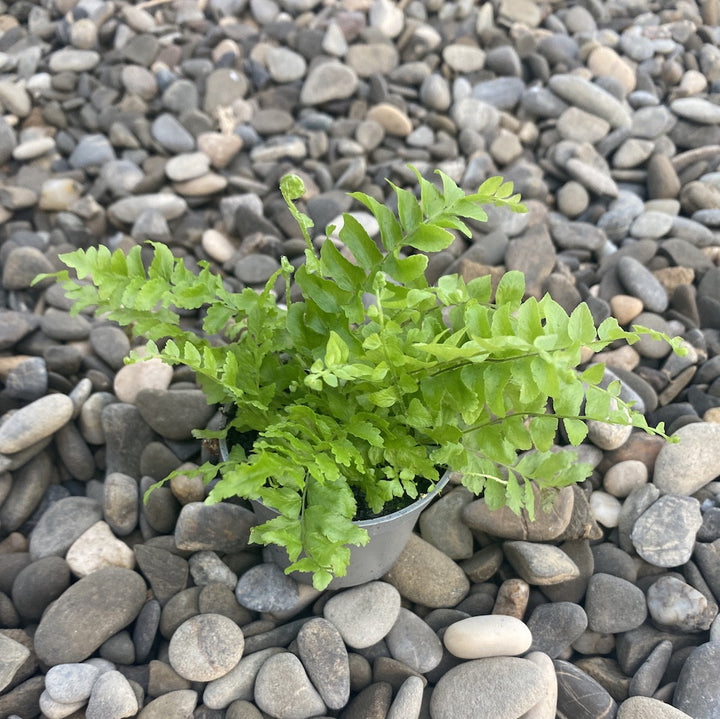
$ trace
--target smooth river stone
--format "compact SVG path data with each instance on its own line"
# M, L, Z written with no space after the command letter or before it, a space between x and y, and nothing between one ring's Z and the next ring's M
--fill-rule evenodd
M477 719L481 717L501 717L505 719L519 717L540 701L547 690L543 683L545 675L536 664L528 660L514 657L492 657L465 662L453 668L441 677L433 691L430 703L430 716L434 719Z
M150 209L156 210L167 220L175 219L185 213L187 209L187 204L184 199L170 193L159 193L155 194L138 195L121 199L112 204L108 209L108 214L111 219L120 223L131 224L135 222L143 211Z
M720 474L720 425L699 422L686 425L677 430L673 436L680 440L676 443L668 443L663 445L657 457L652 482L661 492L674 494L691 495Z
M494 614L468 617L452 624L445 631L443 641L447 650L453 655L462 659L477 659L496 656L513 656L522 654L529 649L532 643L532 635L527 625L519 619L508 615Z
M168 655L171 666L180 676L191 681L204 682L215 680L227 674L238 662L242 656L244 648L244 635L239 626L231 619L220 614L208 613L192 617L181 624L173 634L169 644Z
M560 74L552 76L548 83L548 87L561 98L567 102L586 111L603 118L613 127L630 127L632 123L631 115L624 105L608 92L597 85L579 76L567 74Z
M49 666L65 663L81 662L92 654L109 638L130 624L138 615L146 599L146 585L140 575L131 570L119 568L108 568L99 570L81 579L64 592L45 612L34 635L34 649L39 659Z
M73 415L74 407L71 399L65 394L50 394L27 405L18 410L0 426L0 453L7 454L18 452L51 435L67 423Z
M396 588L386 582L375 581L337 593L327 601L323 611L324 617L336 627L347 645L354 648L364 648L377 643L389 633L396 621L400 610L401 598Z

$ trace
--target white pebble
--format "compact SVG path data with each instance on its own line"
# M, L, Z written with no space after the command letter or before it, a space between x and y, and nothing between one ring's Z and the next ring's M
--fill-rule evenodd
M465 659L475 659L498 656L517 656L528 650L532 643L532 634L526 624L514 617L506 615L481 615L463 619L451 625L446 629L443 639L446 648L454 656Z
M589 503L592 515L594 519L605 527L610 528L618 526L618 520L622 504L617 498L606 492L600 491L596 491L592 493Z

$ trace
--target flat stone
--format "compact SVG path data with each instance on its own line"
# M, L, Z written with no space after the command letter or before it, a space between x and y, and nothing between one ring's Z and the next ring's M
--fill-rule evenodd
M94 684L100 674L99 668L88 663L63 663L50 668L45 677L45 688L52 699L57 702L67 704L78 702L86 702L89 698Z
M350 694L350 671L348 655L341 635L332 623L322 618L313 618L303 625L298 634L297 639L299 655L308 676L319 693L327 708L338 710L344 707L348 702Z
M679 566L687 562L692 554L696 534L702 524L699 501L695 498L675 495L666 495L660 497L643 512L635 522L630 535L630 539L636 551L641 557L655 566L666 567Z
M157 358L126 365L118 369L113 382L113 390L117 398L124 403L134 404L137 394L143 389L149 389L164 390L168 388L172 379L173 372L171 367Z
M99 53L92 50L86 50L66 47L52 53L49 57L49 68L53 73L70 72L84 72L94 69L99 63L101 58Z
M0 662L0 691L3 691L11 682L19 670L30 656L30 650L22 644L3 634L0 634L0 650L2 658Z
M74 409L72 401L67 395L57 393L48 395L26 405L10 416L0 427L0 453L11 454L22 450L51 435L71 419Z
M534 486L536 506L535 521L530 521L525 511L518 515L506 507L491 511L482 499L471 502L462 511L462 519L471 529L478 530L499 538L540 542L553 540L561 535L569 525L572 514L574 502L572 489L568 487L560 489L549 512L543 511L540 506L539 493Z
M673 698L674 706L695 719L712 719L716 713L717 705L716 699L720 690L720 678L714 668L720 658L720 642L708 642L697 647L686 660L678 677L677 684Z
M322 698L312 684L301 662L295 655L288 652L283 652L269 657L258 672L255 683L254 698L258 707L272 716L281 717L295 717L299 719L306 719L323 714L327 710Z
M115 537L107 522L100 521L90 527L73 542L66 555L66 561L75 576L82 577L104 568L111 567L122 567L128 569L134 568L135 562L133 551L121 540Z
M370 109L366 115L366 119L376 122L381 125L388 134L396 136L407 137L412 131L413 127L412 122L406 113L390 103L379 103Z
M530 584L539 586L556 584L578 577L580 572L577 566L560 548L550 545L536 544L524 541L509 541L504 543L503 550L508 561L523 579Z
M117 536L125 536L131 533L137 525L139 514L138 510L139 490L138 484L134 478L119 472L114 472L107 475L103 487L103 513L105 520Z
M550 89L567 102L608 121L612 127L630 127L632 123L631 116L625 107L614 97L599 86L577 75L565 74L556 74L550 78L548 85Z
M666 640L659 643L652 651L633 676L628 689L630 695L652 696L656 692L668 667L673 650L672 642Z
M31 557L35 560L51 556L63 557L75 540L102 518L102 508L96 500L89 497L67 497L57 501L43 513L30 538L29 550Z
M437 549L413 533L397 561L384 577L385 580L395 586L402 596L411 601L433 608L455 606L468 594L470 584L467 577L460 567L452 560Z
M40 452L29 459L25 457L18 468L11 465L10 468L15 470L9 488L4 490L7 494L0 508L0 524L5 532L11 532L19 529L22 525L33 513L38 506L50 485L53 478L53 466L49 454L41 449L45 445L41 445Z
M419 716L422 707L423 693L423 681L420 677L414 676L410 676L405 680L397 691L396 695L388 711L386 719L403 719L407 717Z
M720 425L709 423L695 423L684 426L674 433L679 443L665 443L661 448L656 461L652 482L661 492L674 494L691 495L720 474Z
M255 515L246 508L226 503L208 505L197 501L183 506L175 528L175 543L178 549L190 551L208 550L223 552L234 552L243 550L248 546L250 529L255 522Z
M601 633L614 633L627 632L640 626L645 620L647 616L647 608L644 594L641 589L626 580L609 574L597 573L590 578L586 594L585 605L589 630Z
M140 462L144 447L156 438L152 430L143 419L136 407L122 402L108 403L102 408L100 417L101 421L102 432L105 439L105 468L108 473L119 472L135 477L141 476Z
M390 632L386 635L385 640L392 657L397 660L402 662L418 673L428 672L435 668L441 661L443 654L442 644L433 630L418 616L405 608L401 608L397 619Z
M119 223L132 224L136 221L142 212L148 209L153 209L161 213L166 220L176 219L187 211L187 204L185 200L172 193L164 193L136 195L118 200L108 207L108 216L113 220Z
M21 617L36 621L40 619L44 611L50 603L59 597L70 585L70 572L68 564L61 556L49 556L32 562L17 574L12 584L11 598Z
M430 712L433 719L470 719L481 716L518 717L530 709L542 698L545 688L541 683L542 672L532 661L514 657L493 657L465 662L447 672L437 682L430 701Z
M375 581L337 593L329 599L323 610L323 616L335 626L348 646L355 648L364 648L374 645L388 634L398 617L400 608L400 594L394 586L382 581Z
M300 97L300 101L305 105L320 105L335 100L345 99L353 95L358 85L358 76L352 68L335 61L329 61L315 66L308 74L303 85Z
M473 537L469 527L461 521L461 515L464 507L472 501L473 496L465 487L461 487L444 494L421 514L419 522L421 537L453 559L465 559L471 557L473 553Z
M206 424L215 411L213 405L208 405L205 394L200 390L189 389L167 390L147 388L139 391L135 398L135 403L144 419L151 428L167 439L176 440L183 440L192 439L192 429L205 429Z
M106 136L101 134L89 134L82 137L69 157L68 161L72 167L83 169L89 167L101 166L116 159L114 149Z
M241 629L229 618L218 614L203 614L190 618L178 627L173 634L169 646L169 661L174 670L185 679L196 682L205 682L214 680L227 674L238 662L242 656L244 647L244 636Z
M135 715L139 709L137 697L127 678L118 671L113 670L102 673L94 683L85 713L87 719L119 719Z
M295 606L299 598L299 590L298 583L291 577L285 574L281 568L274 564L259 564L243 573L235 589L235 596L239 604L253 611L266 612L285 611Z
M71 662L80 662L87 658L110 637L130 624L137 616L146 598L146 585L139 575L131 570L119 568L107 568L96 571L72 585L45 611L34 637L34 646L39 659L49 666ZM79 625L85 628L81 634L77 630Z
M443 643L451 654L462 659L477 659L498 656L513 656L522 654L530 648L533 638L530 630L526 624L515 617L499 614L468 617L448 626L443 636Z
M666 291L659 282L645 266L633 257L625 256L620 259L617 265L618 275L627 293L641 299L646 310L652 312L664 312L668 304L668 299Z
M168 717L191 717L198 701L198 696L197 692L189 689L183 689L169 692L148 702L141 710L138 715L138 719L165 719Z
M153 138L169 152L177 154L192 152L195 148L195 141L193 137L177 119L172 115L168 113L162 113L152 122L152 132Z
M268 647L243 656L237 664L226 674L219 678L207 683L203 695L203 703L211 709L224 709L234 702L239 701L251 701L254 697L254 687L257 674L268 658L283 651L280 647Z
M557 658L569 649L572 644L584 633L588 625L588 619L585 610L579 605L572 602L560 601L540 605L534 609L528 620L527 626L532 634L532 641L531 650L544 653L552 659Z
M152 588L154 595L161 605L165 605L169 599L185 588L188 579L189 571L187 560L162 548L139 544L134 547L135 555L138 565Z
M691 719L690 715L662 701L650 697L640 696L632 696L622 702L618 709L616 719Z
M647 589L647 605L654 622L658 627L669 631L686 632L699 632L709 629L718 612L717 604L708 602L707 598L700 592L689 584L673 576L662 576Z
M606 690L596 681L586 673L569 662L557 659L554 662L558 684L558 714L576 719L611 719L615 717L617 712L617 704Z

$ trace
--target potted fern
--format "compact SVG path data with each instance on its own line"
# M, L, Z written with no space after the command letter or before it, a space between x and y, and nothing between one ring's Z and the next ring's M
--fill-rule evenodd
M148 340L142 358L158 357L171 365L181 364L193 369L209 403L223 406L228 419L222 431L199 430L196 435L227 441L229 451L220 463L205 463L197 470L210 488L208 503L238 498L255 502L260 517L250 540L279 548L288 572L308 573L317 589L364 581L386 571L400 552L415 520L412 510L404 510L405 535L386 544L374 539L382 566L363 554L369 522L430 496L447 477L445 469L457 470L463 484L494 508L505 505L534 517L534 484L546 504L558 488L584 480L592 468L576 461L576 454L555 444L561 431L572 446L584 441L587 420L626 424L662 434L618 398L618 382L602 389L604 366L596 364L579 371L582 347L600 350L619 339L633 343L645 329L627 332L612 318L595 327L588 306L581 304L569 315L549 297L525 297L523 274L508 271L493 292L489 276L468 281L448 275L431 287L424 276L429 254L447 248L456 233L471 234L464 220L484 221L486 204L526 211L510 184L494 176L469 195L441 171L438 186L417 173L420 195L393 185L398 213L362 192L351 195L378 219L381 249L352 215L346 214L338 235L346 254L328 239L316 254L309 232L312 222L297 206L305 191L298 176L285 175L280 188L306 242L305 263L296 270L286 259L262 291L229 292L205 262L196 276L162 244L152 243L154 258L146 269L136 246L126 255L102 246L61 255L60 259L76 273L77 281L64 270L55 274L74 303L74 313L89 306ZM183 329L177 309L203 311L202 332ZM365 575L346 577L352 548ZM278 303L273 289L278 281L285 283L285 305ZM299 288L301 300L292 301L291 282Z

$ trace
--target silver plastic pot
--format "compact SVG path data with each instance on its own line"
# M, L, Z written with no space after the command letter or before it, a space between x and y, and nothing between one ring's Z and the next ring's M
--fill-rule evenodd
M450 472L445 472L431 492L422 496L409 506L395 512L374 519L357 521L356 524L368 532L369 540L365 546L350 546L351 554L346 576L333 578L328 588L333 589L347 588L380 578L392 567L402 552L421 513L446 485L450 478ZM266 561L271 561L284 569L291 564L284 547L269 545L263 549L263 555ZM251 501L259 524L278 516L278 512L257 501ZM298 581L305 584L312 584L312 574L303 572L295 572L292 576ZM227 458L227 445L221 440L220 448L221 456Z

